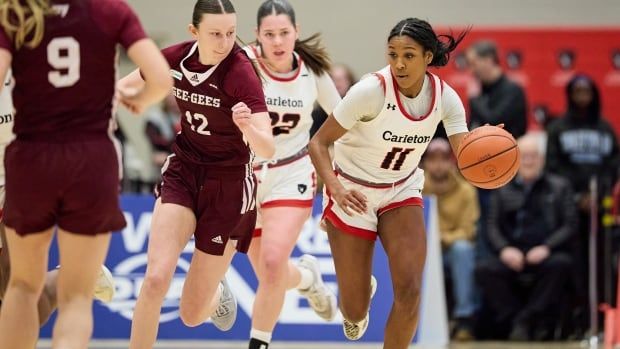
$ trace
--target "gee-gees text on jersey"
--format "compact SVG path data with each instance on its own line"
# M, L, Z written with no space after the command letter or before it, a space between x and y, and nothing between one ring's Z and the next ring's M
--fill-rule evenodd
M191 93L185 90L180 89L176 87L173 87L173 95L177 98L187 102L190 102L196 104L214 107L216 108L220 107L220 99L196 93Z

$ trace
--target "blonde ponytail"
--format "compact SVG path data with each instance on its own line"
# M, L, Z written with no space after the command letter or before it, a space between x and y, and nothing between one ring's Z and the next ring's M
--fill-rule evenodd
M0 24L8 36L13 40L15 48L18 49L24 46L31 48L37 47L43 38L44 32L44 23L46 15L53 14L48 0L0 0Z

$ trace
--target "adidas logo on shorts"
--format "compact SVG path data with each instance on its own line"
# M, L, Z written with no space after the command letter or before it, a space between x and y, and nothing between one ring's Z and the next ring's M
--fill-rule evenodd
M218 244L223 244L223 241L221 235L217 235L219 236L214 237L211 241Z

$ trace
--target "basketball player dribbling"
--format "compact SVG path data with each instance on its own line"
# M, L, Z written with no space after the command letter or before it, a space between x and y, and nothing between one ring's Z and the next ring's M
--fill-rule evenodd
M92 331L92 296L100 270L108 249L111 233L125 226L124 218L119 206L119 159L110 132L112 117L117 49L119 43L126 49L130 58L143 69L147 82L145 87L132 96L121 96L124 102L138 111L164 98L171 84L167 65L156 46L146 36L137 17L124 1L116 0L47 1L43 0L9 0L0 7L0 76L5 77L10 67L16 82L12 92L15 111L14 133L17 138L7 147L5 157L6 183L6 199L4 214L11 269L9 281L0 316L0 343L7 348L34 348L39 332L39 317L37 305L45 284L50 243L57 226L61 267L58 271L57 288L58 317L53 330L52 347L65 349L86 348Z
M445 36L446 41L441 41L427 21L409 18L398 23L389 34L387 45L387 67L363 79L352 88L310 142L310 153L316 169L326 184L323 223L328 235L335 264L345 336L352 340L359 339L367 329L369 304L377 285L371 275L372 259L375 240L379 237L388 256L394 292L394 301L385 330L384 349L407 349L417 328L422 274L425 260L426 248L421 192L424 180L423 171L417 168L420 159L432 137L439 122L443 123L455 153L467 131L464 107L456 92L436 76L426 71L429 66L439 67L448 64L449 55L463 38L465 33L456 38ZM333 166L328 149L333 143L335 152Z
M12 77L10 69L5 79L0 81L3 85L0 91L0 301L2 300L8 284L10 272L10 264L8 250L6 246L6 238L4 224L2 220L2 207L4 204L4 186L5 182L4 167L4 156L5 148L13 138L12 127L13 129L13 107L11 95L12 83ZM52 313L57 307L56 291L58 268L47 272L45 279L45 285L37 305L40 326L46 323ZM114 292L114 284L112 276L109 270L104 266L102 266L96 285L94 293L94 297L104 302L109 302L113 298Z
M258 180L257 202L259 215L254 237L248 254L259 282L253 310L249 349L267 349L275 326L283 306L286 289L295 288L308 299L309 304L319 316L328 321L333 319L337 312L336 297L323 283L317 259L310 255L303 255L297 265L289 261L290 256L304 224L311 214L316 185L316 175L307 150L310 129L313 122L311 113L316 102L330 114L341 98L328 73L329 67L328 58L316 35L304 40L300 40L293 7L285 0L267 0L258 8L256 33L257 44L245 48L250 57L257 60L265 82L264 89L276 146L276 153L271 159L261 158L256 159L254 166Z
M236 317L236 302L224 278L236 250L246 254L250 244L256 220L256 180L252 170L253 151L263 158L271 158L275 149L270 122L260 80L251 61L240 47L235 43L237 18L234 7L229 0L197 0L189 30L194 40L178 44L165 49L163 53L171 67L174 84L172 91L182 114L182 130L177 136L170 156L162 168L162 181L158 189L149 240L147 269L134 312L130 342L130 349L152 348L156 340L162 303L170 285L180 254L193 234L195 238L195 248L180 300L180 318L187 326L196 327L211 318L215 326L224 331L232 328ZM118 82L122 87L129 89L138 87L143 83L138 70Z

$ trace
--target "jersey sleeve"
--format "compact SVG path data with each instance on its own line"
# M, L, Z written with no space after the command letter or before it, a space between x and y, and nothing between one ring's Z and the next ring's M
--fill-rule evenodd
M329 74L325 73L321 75L316 77L317 81L316 82L318 94L317 97L317 102L321 107L328 115L332 113L335 108L341 100L341 98L335 85Z
M454 89L448 85L444 83L444 87L442 97L442 122L448 136L468 131L466 119L465 109L460 98Z
M126 49L138 41L147 37L145 32L136 14L124 0L107 0L106 4L102 4L97 1L92 1L93 7L94 19L102 30L112 37Z
M246 104L253 114L268 111L266 104L261 80L257 75L251 62L244 53L240 53L241 58L232 65L227 77L224 86L225 92L239 101Z
M385 99L383 88L381 82L377 76L368 76L357 83L350 89L340 103L336 107L333 112L334 117L341 126L346 129L351 129L358 121L369 121L375 118L380 112L383 106Z

